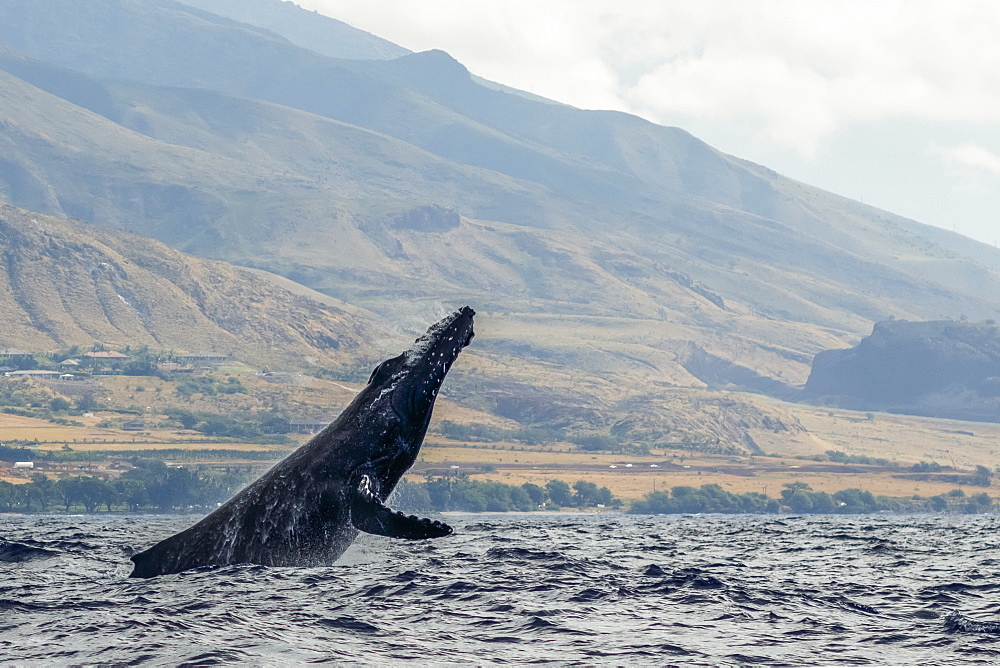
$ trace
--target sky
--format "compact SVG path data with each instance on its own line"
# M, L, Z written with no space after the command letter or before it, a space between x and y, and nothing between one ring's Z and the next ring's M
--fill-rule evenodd
M681 127L720 150L770 167L785 175L917 220L953 230L995 246L1000 239L1000 2L893 0L866 1L760 0L532 0L295 0L299 3L415 51L443 49L481 77L585 109L612 109L633 113L660 124Z

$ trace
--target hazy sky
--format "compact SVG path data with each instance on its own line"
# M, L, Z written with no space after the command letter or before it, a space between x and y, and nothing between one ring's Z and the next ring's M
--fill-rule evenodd
M927 1L695 0L542 0L296 0L299 5L315 9L416 51L444 49L480 76L583 108L620 110L686 129L720 150L766 165L783 174L916 219L957 231L994 245L1000 240L1000 2Z

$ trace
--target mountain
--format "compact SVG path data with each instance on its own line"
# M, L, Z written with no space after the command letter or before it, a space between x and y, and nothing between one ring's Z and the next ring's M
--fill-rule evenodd
M967 420L1000 421L1000 328L993 322L978 323L954 321L912 322L894 320L876 323L871 334L850 349L825 351L817 355L803 393L806 398L826 404L864 410L874 410Z
M36 351L101 342L119 346L140 345L194 352L214 351L231 354L247 362L353 369L358 357L369 354L369 342L379 331L369 318L355 309L341 308L328 298L282 288L279 277L268 277L265 273L183 255L159 242L127 233L100 229L29 212L0 203L0 308L4 314L0 327L0 339L7 346Z
M150 236L184 252L270 271L375 314L403 331L417 330L444 308L470 303L481 312L475 372L454 382L495 414L527 422L663 434L707 429L725 412L703 389L741 389L787 397L806 382L814 354L857 342L879 319L997 318L1000 251L813 188L715 150L679 128L662 127L622 113L585 111L485 85L445 52L433 51L380 60L357 60L361 47L344 47L351 59L337 59L294 43L279 23L250 25L167 0L5 0L0 6L0 197L20 207ZM246 11L292 11L298 21L309 16L262 0ZM751 411L734 424L778 424ZM654 416L647 424L622 419L639 408ZM315 17L336 42L333 25ZM693 412L685 396L700 396ZM737 426L717 437L735 438Z
M0 203L0 251L4 268L0 275L0 305L5 315L0 327L0 341L6 347L42 351L100 342L114 346L143 346L181 351L227 353L245 362L282 368L313 369L320 367L355 377L398 349L407 332L385 328L370 314L268 273L188 256L151 239L38 214ZM682 396L657 390L648 380L633 377L629 393L619 391L629 375L620 368L602 383L581 389L578 374L550 364L520 360L518 348L504 352L489 348L469 352L462 368L450 374L447 398L506 419L561 428L560 437L606 431L614 423L614 438L673 441L692 434L712 439L715 451L730 452L737 446L756 447L752 432L761 440L780 433L799 434L802 430L793 417L776 408L705 396L695 409L678 410ZM502 318L496 318L484 328L490 338L502 332ZM619 420L626 408L642 407L640 419ZM536 386L537 377L546 377L550 385L541 393ZM415 321L409 331L423 325Z
M366 60L392 59L411 53L407 49L364 31L354 28L346 23L303 8L290 1L262 0L186 0L184 4L220 16L270 31L287 39L298 46L335 58Z

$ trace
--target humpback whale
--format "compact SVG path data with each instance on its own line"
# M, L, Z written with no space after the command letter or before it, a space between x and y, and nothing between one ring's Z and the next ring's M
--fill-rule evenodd
M409 350L376 366L366 386L329 426L198 523L131 557L135 565L131 577L152 577L199 567L246 563L274 566L327 566L339 558L361 532L406 539L436 538L452 534L452 527L440 522L392 511L384 502L415 460L428 427L435 399L446 374L461 350L473 339L473 309L466 306L431 326Z

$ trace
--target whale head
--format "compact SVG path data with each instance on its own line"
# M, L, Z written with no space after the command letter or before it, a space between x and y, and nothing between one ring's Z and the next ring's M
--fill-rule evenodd
M470 343L474 335L473 328L474 311L466 306L431 326L425 334L415 340L413 346L402 354L381 363L373 371L364 392L377 392L378 408L391 410L396 418L411 426L425 429L429 422L434 402L445 376L461 350Z
M382 437L371 442L378 451L368 453L369 461L377 470L385 486L390 489L415 460L429 424L435 400L446 375L462 349L470 343L474 335L473 326L474 310L466 306L435 323L405 352L381 363L373 371L365 388L353 403L360 410L358 415L375 422L369 425L370 430L378 429Z

